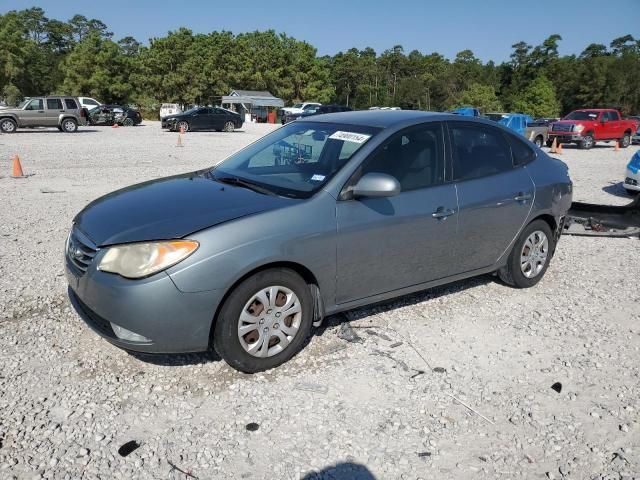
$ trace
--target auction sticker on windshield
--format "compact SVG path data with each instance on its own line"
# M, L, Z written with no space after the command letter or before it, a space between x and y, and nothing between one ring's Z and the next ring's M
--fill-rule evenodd
M356 143L361 144L368 140L371 135L364 134L351 132L337 131L328 137L331 139L340 140L352 142Z

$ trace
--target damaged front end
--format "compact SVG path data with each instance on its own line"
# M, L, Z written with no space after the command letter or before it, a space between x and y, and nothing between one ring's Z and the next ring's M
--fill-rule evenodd
M563 233L568 235L587 236L624 237L640 236L640 194L628 205L616 206L573 202L565 220Z

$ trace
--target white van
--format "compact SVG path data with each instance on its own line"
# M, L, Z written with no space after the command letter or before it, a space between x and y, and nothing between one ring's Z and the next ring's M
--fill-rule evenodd
M161 119L167 116L172 115L179 114L183 112L183 111L179 104L175 104L163 103L162 105L161 103L160 113L160 117Z

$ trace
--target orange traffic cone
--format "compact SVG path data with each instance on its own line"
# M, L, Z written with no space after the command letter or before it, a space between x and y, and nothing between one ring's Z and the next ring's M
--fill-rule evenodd
M550 153L557 153L557 138L554 138L552 143Z
M558 143L558 144L557 148L556 153L561 155L563 153L562 150L563 146L562 148L562 143Z
M177 139L177 143L176 145L177 147L181 147L183 146L182 141L182 128L181 131L178 135Z
M616 140L615 145L614 151L617 152L620 150L619 141L617 141Z
M112 126L112 128L119 128L119 127L118 123L114 123Z
M12 178L22 178L26 177L23 172L19 156L16 154L11 157L12 161Z

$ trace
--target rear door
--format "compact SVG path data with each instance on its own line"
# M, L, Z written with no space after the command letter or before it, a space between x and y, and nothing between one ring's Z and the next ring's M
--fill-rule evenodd
M58 98L46 98L46 108L45 121L44 125L49 126L57 126L61 114L65 113L65 108L63 104L62 99Z
M19 123L24 126L37 126L46 124L46 114L44 104L44 99L41 98L37 99L33 99L26 105L25 109L21 112L19 117L20 119Z
M453 171L458 200L458 253L455 260L456 270L463 271L471 271L493 265L509 247L528 217L534 198L534 185L524 165L514 165L509 139L508 134L497 128L478 123L450 121L448 125L451 144ZM512 141L524 142L514 136ZM534 154L530 147L525 146Z
M359 168L345 188L354 184L366 173L384 173L395 177L401 185L401 191L398 195L386 198L346 198L338 201L336 209L338 234L336 302L344 303L442 278L457 273L451 269L456 256L455 249L457 230L457 206L455 186L445 178L444 133L443 125L437 121L408 128L395 134L368 157Z
M609 121L608 123L609 127L609 132L610 138L614 139L618 139L622 138L624 131L624 127L619 115L618 111L608 111Z

